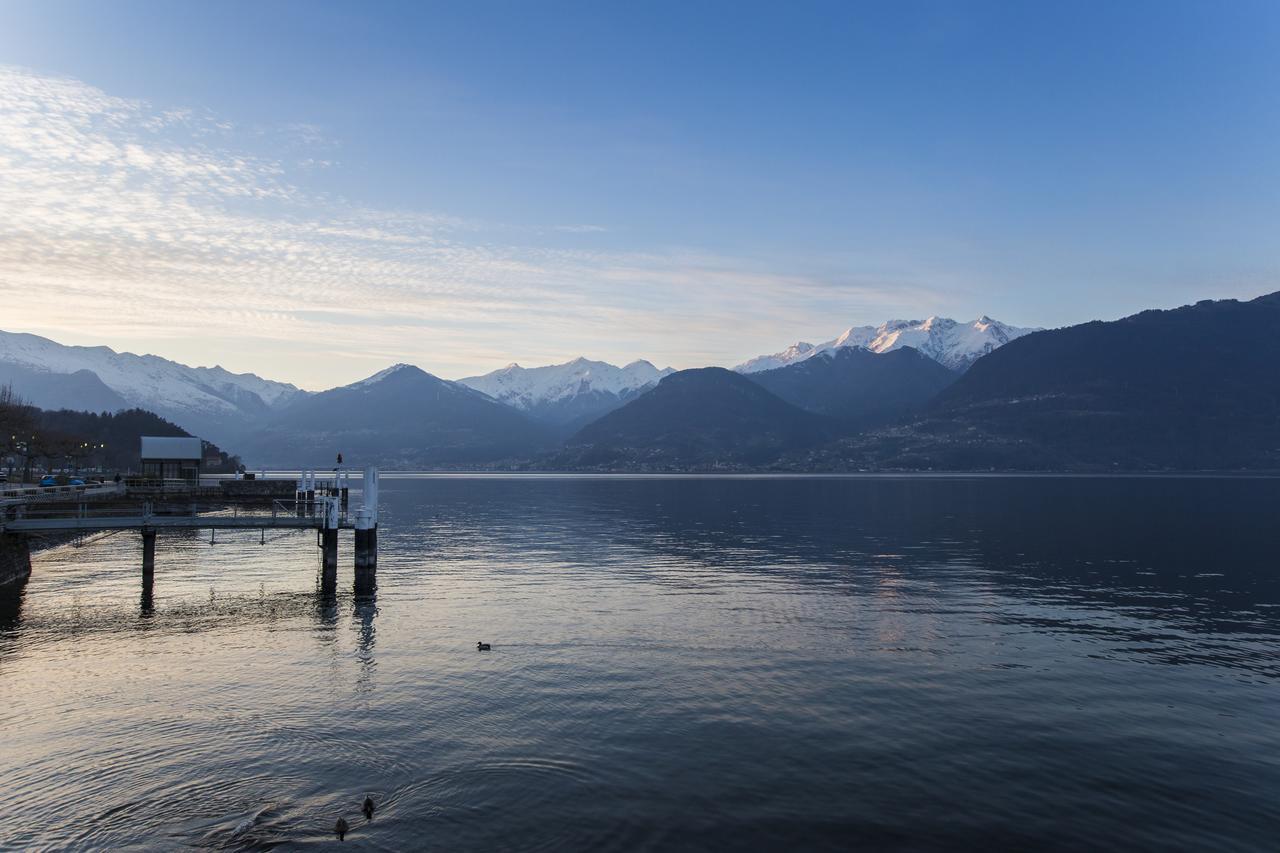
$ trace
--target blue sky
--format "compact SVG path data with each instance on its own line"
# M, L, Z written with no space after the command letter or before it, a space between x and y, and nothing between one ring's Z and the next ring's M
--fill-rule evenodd
M725 363L895 317L991 315L1019 325L1061 325L1213 297L1253 297L1280 285L1280 3L1191 3L566 4L0 3L0 327L261 373L316 388L357 379L393 361L410 361L446 377L587 355L620 363L639 357L678 367Z

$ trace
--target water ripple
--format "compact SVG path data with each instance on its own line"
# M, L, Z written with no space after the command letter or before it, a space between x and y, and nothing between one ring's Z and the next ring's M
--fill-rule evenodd
M1 849L265 850L329 843L337 816L351 822L350 844L379 850L956 849L1205 849L1268 850L1280 829L1271 791L1280 790L1274 714L1280 700L1280 538L1268 509L1280 504L1280 480L1173 480L482 478L387 478L377 597L353 596L345 533L338 597L317 595L315 545L308 537L162 536L153 597L141 597L137 539L118 535L38 554L27 587L0 607ZM380 804L370 823L358 811L366 793Z

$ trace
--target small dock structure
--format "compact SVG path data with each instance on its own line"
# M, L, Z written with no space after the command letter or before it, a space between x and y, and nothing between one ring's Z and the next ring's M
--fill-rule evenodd
M321 554L320 586L322 594L336 594L339 530L354 530L354 587L357 594L371 594L376 588L378 507L378 469L368 467L363 473L360 504L350 512L350 472L334 470L332 480L318 479L314 471L305 471L297 481L293 499L231 501L225 498L202 504L198 490L190 495L168 494L157 497L130 498L121 487L111 484L98 488L82 487L61 492L13 495L0 499L0 536L7 540L8 552L26 553L25 537L33 534L78 533L117 530L138 530L142 541L142 581L146 600L154 582L156 537L160 531L175 529L209 529L213 537L217 530L260 530L265 545L267 530L315 530Z
M140 460L143 479L154 481L172 481L176 480L199 485L203 455L203 444L201 439L196 437L142 436L140 440Z

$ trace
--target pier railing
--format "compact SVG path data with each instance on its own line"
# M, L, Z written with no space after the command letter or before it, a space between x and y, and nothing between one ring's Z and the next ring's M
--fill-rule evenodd
M26 502L5 507L0 524L12 531L36 528L55 529L59 521L67 522L69 528L86 529L98 520L111 527L120 526L119 520L133 519L139 527L154 523L171 526L166 520L185 519L189 526L220 526L227 521L240 522L231 526L253 527L258 524L265 526L322 527L326 517L326 502L322 500L302 501L215 501L183 500L175 497L171 499L126 500L106 502ZM337 524L341 528L352 528L348 511L339 507Z
M34 486L0 489L0 505L6 504L72 500L79 497L88 498L105 497L125 493L124 484L111 482L76 485Z
M322 552L321 589L329 594L335 589L339 530L354 530L356 593L372 592L377 563L378 471L371 467L365 471L360 505L352 512L347 511L350 498L346 473L329 483L319 482L312 471L299 478L293 499L252 497L209 499L199 491L183 495L149 495L93 500L86 494L65 495L54 502L17 498L0 505L0 535L135 529L142 534L144 589L149 591L154 570L156 532L161 529L222 529L261 530L274 529L312 529L320 532L317 540Z

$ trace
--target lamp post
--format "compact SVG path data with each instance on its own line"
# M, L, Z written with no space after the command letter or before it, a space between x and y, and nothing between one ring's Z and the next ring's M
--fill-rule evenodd
M24 465L23 483L28 484L31 482L31 465L30 442L26 440L20 442L16 445L23 455ZM34 435L29 441L34 441Z

